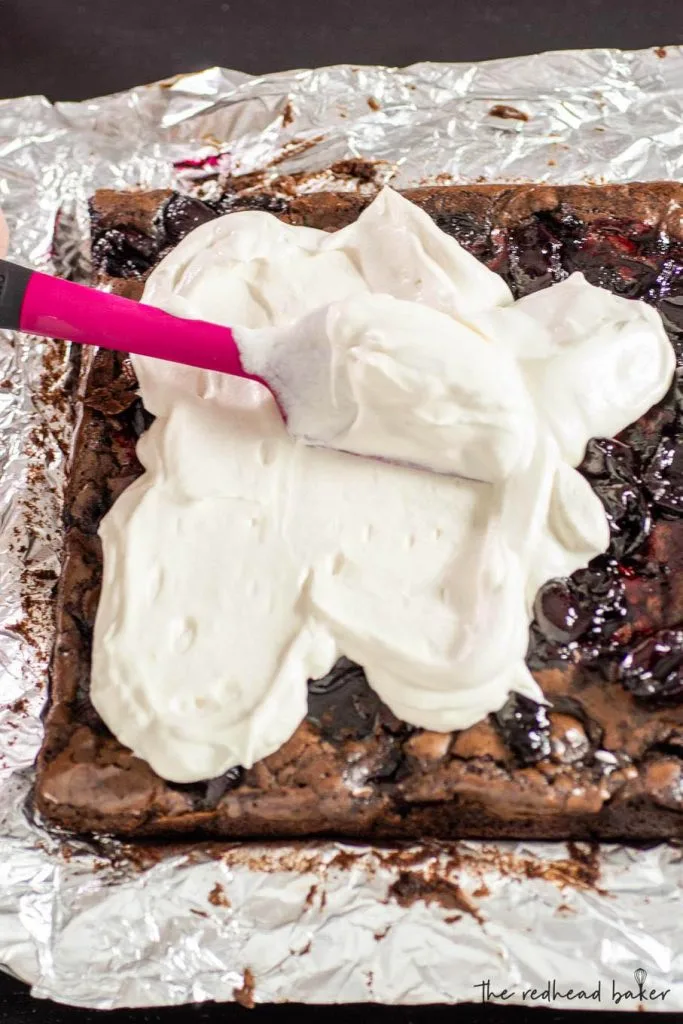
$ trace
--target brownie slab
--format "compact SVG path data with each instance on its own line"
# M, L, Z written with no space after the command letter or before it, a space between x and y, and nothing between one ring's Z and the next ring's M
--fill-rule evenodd
M35 791L36 806L48 821L75 831L141 836L184 834L235 837L327 835L363 839L465 838L652 839L683 837L683 435L680 378L683 349L683 184L654 183L617 186L491 186L424 188L405 192L445 231L506 280L517 298L581 270L591 282L629 298L642 298L659 309L680 362L675 382L664 401L616 439L591 441L581 468L603 502L612 527L610 551L568 580L550 581L538 595L527 660L547 699L547 707L513 694L501 711L460 732L440 734L413 728L398 720L369 688L361 667L343 658L325 679L309 682L308 715L287 744L249 770L235 769L218 778L191 785L168 784L112 737L89 700L90 650L102 571L98 522L125 487L141 473L134 446L150 421L137 396L135 376L127 358L100 350L85 359L79 414L65 497L65 552L56 610L56 639L50 674L50 699ZM211 205L171 191L96 193L91 205L93 252L98 284L137 299L152 267L194 227L221 214L246 208L266 210L289 222L333 231L353 221L370 199L356 194L322 194L293 198L274 190L242 195L229 190Z

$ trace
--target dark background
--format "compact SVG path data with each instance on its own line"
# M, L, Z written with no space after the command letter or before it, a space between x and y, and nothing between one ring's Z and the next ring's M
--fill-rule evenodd
M43 92L53 99L85 98L216 64L255 73L337 63L406 64L422 60L449 61L478 60L560 48L609 47L635 48L683 42L683 2L677 0L397 0L121 0L0 0L0 96Z
M343 63L400 65L422 60L451 61L479 60L561 48L608 47L636 48L683 42L683 0L517 0L513 3L489 0L231 0L0 0L0 97L42 92L52 99L82 99L216 64L256 74L291 68ZM105 1015L31 1000L23 984L0 975L0 1024L187 1024L209 1024L243 1019L247 1024L283 1024L294 1017L301 1024L312 1024L323 1014L327 1024L371 1021L375 1024L443 1024L456 1020L479 1024L607 1024L605 1014L488 1006L438 1007L393 1009L369 1006L325 1008L287 1006L246 1011L237 1006L187 1007L161 1011L118 1011ZM641 1019L635 1012L608 1016L611 1021L631 1024Z

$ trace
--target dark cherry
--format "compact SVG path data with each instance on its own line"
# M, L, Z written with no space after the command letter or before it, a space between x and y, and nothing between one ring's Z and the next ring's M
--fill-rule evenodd
M550 640L558 644L567 644L579 639L591 626L594 610L594 606L588 595L582 592L567 579L555 579L546 584L539 592L536 599L534 609L536 620L543 634Z
M573 245L567 248L566 270L581 271L592 284L606 288L618 295L628 298L642 297L655 284L662 257L659 234L649 226L615 219L596 221L578 233Z
M592 603L593 611L590 626L582 638L582 642L604 652L610 644L612 636L623 625L628 613L625 595L623 577L618 563L607 556L599 556L586 569L578 570L572 577L572 585L584 598L587 603Z
M683 447L680 436L681 428L679 428L674 436L669 435L662 438L644 474L644 482L658 506L670 513L683 513Z
M503 739L521 765L531 765L550 755L549 722L545 707L525 696L518 694L512 694L502 709L493 716Z
M621 236L609 235L605 237L588 237L580 243L572 260L572 269L583 272L590 283L606 289L619 296L631 299L640 298L655 285L657 276L657 265L635 258L638 251L636 244Z
M135 403L131 407L129 413L131 426L134 433L137 438L147 431L156 418L145 409L140 399L136 399Z
M618 666L618 678L623 685L638 701L654 707L683 703L683 630L669 630L659 632L644 640L625 655Z
M325 737L332 740L342 740L346 738L362 738L373 733L382 706L379 698L369 686L362 668L347 658L341 658L329 674L321 679L308 681L308 719L318 726Z
M490 266L495 257L495 243L491 232L490 225L484 224L474 218L471 214L464 212L460 212L453 214L436 214L433 219L439 228L455 239L474 256Z
M622 565L605 555L593 560L589 567L578 571L569 579L550 580L540 591L535 602L535 619L531 624L527 663L532 670L539 670L551 664L573 660L594 661L610 657L620 648L618 631L625 623L628 613Z
M683 244L678 243L671 246L669 254L671 258L664 261L653 285L645 297L650 302L657 305L665 326L675 344L683 333Z
M205 203L197 199L178 193L173 193L166 203L162 211L162 221L167 240L174 246L191 231L195 228L211 220L215 219L217 215L215 211Z
M616 558L621 559L641 546L650 532L651 518L647 501L643 493L635 453L623 443L609 439L593 439L588 443L584 460L579 468L603 503L609 521L611 534L610 551Z
M633 450L637 456L641 466L646 466L652 458L664 434L671 430L675 421L677 403L683 411L682 394L674 383L665 398L634 423L630 425L618 435L617 440Z
M554 229L555 225L537 215L524 224L514 228L508 233L508 281L516 297L529 294L563 279L566 275L562 265L561 252L562 244Z
M131 229L122 230L111 228L101 234L93 244L92 255L95 266L102 272L112 277L125 278L139 277L148 271L156 260L156 243L149 237Z

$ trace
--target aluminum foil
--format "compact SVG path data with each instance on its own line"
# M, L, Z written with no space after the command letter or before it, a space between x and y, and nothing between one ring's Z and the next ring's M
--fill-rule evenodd
M60 501L72 416L63 388L69 355L54 344L6 334L0 336L0 913L0 963L33 986L33 994L87 1007L141 1006L206 1000L418 1003L480 1001L596 1008L683 1010L683 957L677 911L683 871L679 849L666 845L638 851L609 846L597 852L561 844L464 843L373 850L330 843L130 847L112 840L83 842L44 831L30 816L32 766L41 738L40 719L51 640L52 593L60 559ZM52 104L38 96L0 102L0 201L11 227L13 258L79 280L88 273L86 198L98 187L179 185L198 191L215 188L216 175L245 174L267 167L294 177L299 189L360 186L324 170L345 157L372 158L379 177L398 186L436 181L523 180L559 182L676 178L683 174L683 49L674 47L628 53L606 50L555 53L479 64L418 64L403 70L345 66L256 77L216 68L89 102Z

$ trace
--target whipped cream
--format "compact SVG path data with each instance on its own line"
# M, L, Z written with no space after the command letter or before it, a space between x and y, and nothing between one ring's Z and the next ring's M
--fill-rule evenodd
M363 665L370 684L398 716L414 725L442 731L465 728L501 706L512 690L543 700L524 662L533 600L539 586L552 577L568 575L607 548L609 533L602 505L576 469L588 437L620 431L665 394L674 370L674 355L657 314L643 304L614 297L577 276L516 303L505 285L401 196L385 189L353 225L335 234L285 225L267 213L245 212L228 215L194 230L153 272L144 301L178 314L235 326L246 369L277 380L278 399L287 411L287 430L271 393L255 382L136 357L143 404L158 417L137 448L146 473L124 492L103 521L104 578L93 643L92 700L112 732L165 778L182 783L215 776L237 764L249 766L286 742L306 713L308 679L323 676L343 654ZM412 463L421 468L357 457L349 451Z

